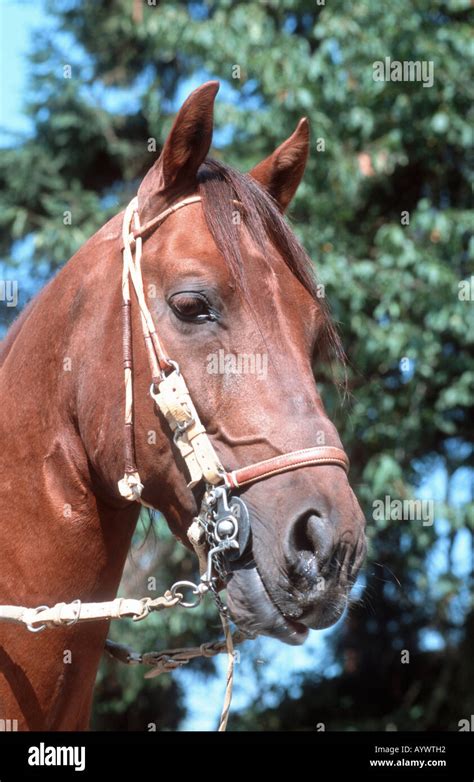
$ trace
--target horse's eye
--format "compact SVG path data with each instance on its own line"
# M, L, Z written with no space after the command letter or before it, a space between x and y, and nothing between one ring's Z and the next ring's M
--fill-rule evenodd
M184 321L199 322L210 320L215 320L216 318L206 298L202 294L186 292L182 292L173 295L168 301L170 306L177 317Z

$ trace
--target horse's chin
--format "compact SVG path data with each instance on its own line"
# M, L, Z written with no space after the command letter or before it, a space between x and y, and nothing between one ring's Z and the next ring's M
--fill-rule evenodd
M273 602L269 596L256 566L233 571L227 587L227 599L232 618L240 629L252 635L264 635L276 638L285 643L292 645L302 645L308 636L308 627L284 615Z

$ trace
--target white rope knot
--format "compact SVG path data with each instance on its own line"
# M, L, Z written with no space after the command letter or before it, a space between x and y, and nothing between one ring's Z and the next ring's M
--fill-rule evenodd
M143 486L138 472L132 473L125 473L123 478L118 482L118 486L121 496L130 501L136 501L140 502Z

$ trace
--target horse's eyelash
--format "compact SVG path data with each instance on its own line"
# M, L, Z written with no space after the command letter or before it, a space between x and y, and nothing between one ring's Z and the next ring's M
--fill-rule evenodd
M184 291L179 291L173 294L170 298L170 300L174 299L176 296L183 295L197 295L201 297L205 302L209 306L211 306L209 299L204 291L194 290L182 290Z

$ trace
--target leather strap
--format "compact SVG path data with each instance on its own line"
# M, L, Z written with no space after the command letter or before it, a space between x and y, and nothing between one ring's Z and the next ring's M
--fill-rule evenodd
M240 469L225 473L224 478L230 488L235 488L291 470L301 467L319 465L336 465L342 467L347 474L349 467L349 459L342 449L332 446L320 446L294 451L256 463Z
M169 216L183 207L192 204L203 201L201 196L191 196L174 204L146 223L135 227L130 234L128 238L129 242L134 242L138 237L142 237L148 233L152 229L158 226Z

